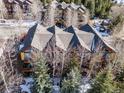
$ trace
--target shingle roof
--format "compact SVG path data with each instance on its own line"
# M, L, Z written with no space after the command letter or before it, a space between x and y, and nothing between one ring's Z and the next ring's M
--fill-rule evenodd
M100 40L102 40L104 44L115 52L116 51L115 48L108 43L107 44L107 40L104 40L104 39L101 34L90 25L89 24L85 24L87 25L82 25L84 26L80 27L80 30L87 32L94 33L96 37L97 36Z
M70 43L73 36L73 34L66 32L65 32L61 29L55 26L54 26L50 28L49 27L48 31L54 34L56 42L56 46L57 46L62 49L66 51L68 48Z
M52 35L51 33L46 30L48 29L42 26L43 25L38 25L37 30L32 41L31 45L36 48L40 50L41 51L45 48L50 39L51 39Z
M92 39L93 41L94 35L92 34L87 32L83 32L76 28L72 26L71 26L66 29L64 30L66 31L74 34L73 38L70 45L72 45L72 47L77 47L77 45L80 45L84 48L90 51L91 51Z

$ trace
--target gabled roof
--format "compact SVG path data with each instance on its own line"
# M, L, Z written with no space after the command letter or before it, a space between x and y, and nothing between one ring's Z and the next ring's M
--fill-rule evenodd
M77 31L75 31L79 38L88 46L87 49L91 50L92 43L94 36L94 34L87 32L83 32L76 28L74 29Z
M82 26L81 25L80 30L87 32L89 32L94 33L94 32L90 25L88 24L86 24Z
M32 41L35 33L36 32L37 24L36 24L29 29L27 34L26 37L25 37L23 42L21 42L25 45L24 46L21 50L23 50L30 46L31 46Z
M86 49L90 51L91 51L92 39L93 41L94 35L92 34L87 32L83 32L76 28L72 26L71 26L66 29L64 30L66 31L74 34L73 38L71 42L72 47L77 47L77 45L80 45Z
M21 8L24 3L28 4L32 4L33 3L29 0L2 0L6 3L10 3L22 5L21 6Z
M38 25L37 30L32 41L31 45L41 51L45 48L47 44L52 37L53 34L47 31L47 28L43 27L42 25Z
M75 4L72 2L69 6L73 9L77 10L80 6Z
M66 32L65 32L61 29L56 26L54 26L50 28L49 27L48 31L54 34L56 42L56 46L57 46L62 49L66 51L68 48L70 43L73 36L73 34Z
M86 7L83 5L81 5L80 8L84 10L86 10Z
M26 3L31 4L33 3L29 0L25 0Z
M13 3L18 4L23 3L19 0L14 0Z
M78 8L78 9L81 13L85 13L85 12L82 8Z
M98 38L102 40L104 44L115 52L116 51L108 42L107 44L107 40L105 40L99 32L90 25L89 24L85 24L87 25L83 25L81 28L80 26L80 30L87 32L94 33Z
M70 5L64 2L61 3L61 8L64 9L65 9Z
M5 0L6 4L8 1L9 3L18 4L22 4L22 1L20 0Z

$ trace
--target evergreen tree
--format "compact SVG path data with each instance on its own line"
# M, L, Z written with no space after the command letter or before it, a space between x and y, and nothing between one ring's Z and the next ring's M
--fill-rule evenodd
M119 74L116 75L116 79L115 79L117 82L117 93L124 93L124 69L122 69Z
M46 66L46 62L43 58L40 58L39 60L38 58L38 62L35 67L36 67L35 76L35 85L37 93L51 93L52 85L51 84L53 83L51 83L49 74L47 73L48 71L47 64Z
M79 5L81 4L81 0L75 0L75 3Z
M116 80L120 82L124 82L124 69L120 69L122 70L116 75Z
M90 12L90 16L93 17L95 14L95 0L89 0L87 3L87 5L86 8L87 6Z
M112 5L112 1L110 0L95 0L95 15L103 18L108 16L109 15L109 11Z
M45 6L47 2L47 1L48 0L41 0L41 3L42 1Z
M103 18L108 17L110 9L112 5L113 4L111 0L83 0L82 3L84 6L88 8L91 14L91 17L95 16Z
M120 27L124 24L124 16L122 15L120 15L116 17L112 20L112 22L109 26L110 29L119 31L123 28Z
M49 3L50 3L54 0L46 0L48 4Z
M71 0L62 0L67 3L71 3Z
M89 1L90 0L82 0L81 3L85 6L87 6Z
M101 18L105 18L109 16L109 12L111 7L113 4L111 0L56 0L59 2L63 2L63 1L67 3L71 3L72 2L78 4L82 4L87 8L88 8L91 14L91 18L92 17L96 16ZM49 3L53 0L42 0L40 1L44 3L44 4Z
M78 67L76 68L80 69L80 63L79 63L77 54L73 53L72 55L73 56L69 58L71 58L70 61L71 62L66 63L64 68L63 71L62 75L63 77L67 76L67 72L68 74L74 67Z
M81 79L81 75L80 72L77 67L74 67L68 75L67 78L63 80L62 84L61 93L79 93L78 89L80 84Z
M113 76L114 77L111 70L110 69L107 71L103 71L98 74L95 79L92 85L91 84L92 89L88 90L88 93L115 93L116 88L116 84L113 80Z

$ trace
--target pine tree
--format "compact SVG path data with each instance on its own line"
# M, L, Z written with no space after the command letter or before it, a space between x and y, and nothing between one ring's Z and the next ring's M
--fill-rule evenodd
M80 72L77 67L74 67L68 75L67 78L63 80L62 84L61 93L79 93L78 89L80 84L81 79L81 75Z
M50 3L54 0L46 0L47 3Z
M91 14L91 17L96 16L103 18L108 17L109 16L109 12L112 5L113 4L111 0L84 0L80 2L86 7L87 8L88 8Z
M37 93L51 93L52 86L51 83L49 74L47 73L48 71L47 64L46 66L46 62L43 58L39 58L41 59L38 59L38 62L35 67L36 67L35 76L35 81L36 79L35 84Z
M107 17L109 15L109 11L112 5L112 4L111 0L95 0L95 15L103 18Z
M122 70L117 74L115 79L117 82L117 90L118 92L116 93L123 93L124 91L124 69L120 69Z
M48 0L39 0L45 5L46 5L47 1Z
M91 16L92 18L95 14L95 0L91 0L87 1L87 6L89 9Z
M87 5L89 1L90 0L82 0L82 4L85 6L87 6Z
M75 0L75 3L79 5L81 4L81 0Z
M71 0L62 0L67 3L71 3Z
M80 69L80 63L79 63L77 54L73 53L72 56L71 58L70 56L70 62L66 63L64 69L63 70L62 77L63 77L67 76L67 72L68 74L74 67L78 67L76 68Z
M107 71L103 71L99 73L98 74L95 79L92 85L91 84L92 89L88 90L88 93L115 93L116 88L116 84L113 80L113 76L114 77L111 70L110 69Z

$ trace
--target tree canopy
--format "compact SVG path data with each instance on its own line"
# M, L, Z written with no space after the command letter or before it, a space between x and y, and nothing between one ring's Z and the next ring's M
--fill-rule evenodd
M63 1L67 3L72 3L72 2L79 5L82 4L88 9L89 9L91 16L92 17L96 16L97 17L104 18L108 17L111 6L113 5L112 0L56 0L59 2L63 2ZM49 3L54 0L41 0L41 2L45 3Z

